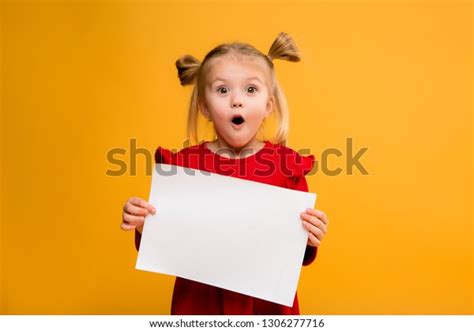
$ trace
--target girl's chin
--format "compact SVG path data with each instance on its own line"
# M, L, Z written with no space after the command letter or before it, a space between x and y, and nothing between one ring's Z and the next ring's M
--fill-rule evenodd
M235 150L239 150L248 145L253 140L254 136L250 136L242 137L244 136L238 137L233 136L235 137L230 136L232 137L221 138L225 144L226 145Z
M246 146L253 141L258 132L259 127L252 125L250 121L243 124L243 126L238 129L235 129L231 126L226 125L218 126L214 125L214 129L218 139L222 141L221 146L227 146L232 148L238 150Z

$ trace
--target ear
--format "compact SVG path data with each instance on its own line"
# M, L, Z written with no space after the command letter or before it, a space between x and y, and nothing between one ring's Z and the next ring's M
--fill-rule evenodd
M198 108L199 110L203 115L206 119L211 120L210 114L208 110L204 100L201 98L199 98L198 101Z
M268 100L267 103L266 108L265 117L267 117L273 112L275 105L275 98L273 94Z

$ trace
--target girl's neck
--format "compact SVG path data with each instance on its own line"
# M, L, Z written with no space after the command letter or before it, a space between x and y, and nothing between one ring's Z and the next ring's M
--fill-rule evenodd
M237 159L245 158L252 155L256 153L265 146L264 142L257 139L255 137L245 145L241 147L237 148L233 147L228 144L222 139L218 137L215 141L207 143L207 147L214 153L228 158Z

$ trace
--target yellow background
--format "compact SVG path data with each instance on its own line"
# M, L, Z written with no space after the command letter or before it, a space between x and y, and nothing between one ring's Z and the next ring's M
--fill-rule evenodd
M128 161L130 139L136 138L138 146L153 151L159 144L167 148L181 148L184 138L186 113L191 87L180 87L174 61L186 52L202 60L206 53L219 43L237 40L248 42L266 53L280 30L294 37L304 59L298 63L275 61L277 75L289 101L291 120L289 145L295 149L308 148L319 159L326 148L338 148L345 154L345 138L353 138L355 153L360 148L369 148L361 160L370 174L364 177L356 169L353 175L328 176L320 171L308 178L311 191L319 193L316 207L328 213L332 224L314 265L303 268L298 289L303 314L473 314L472 136L472 4L467 1L323 1L234 1L2 1L1 16L2 39L1 186L1 314L169 314L174 277L135 270L134 233L120 230L122 205L129 196L148 197L150 178L144 171L145 159L139 155L137 175L106 176L106 169L116 169L106 159L107 150L118 147L128 151L123 159ZM332 157L330 167L344 167L344 158Z

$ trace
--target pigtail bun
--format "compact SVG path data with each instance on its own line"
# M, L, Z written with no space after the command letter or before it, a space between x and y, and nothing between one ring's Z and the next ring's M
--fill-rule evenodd
M184 55L178 59L175 63L178 71L178 75L180 82L182 86L192 84L199 71L201 64L199 60L194 57L190 55Z
M281 31L271 46L267 56L268 56L271 61L275 59L281 59L293 62L297 62L301 60L301 57L299 52L294 41L290 36Z

